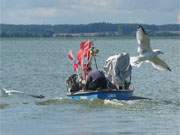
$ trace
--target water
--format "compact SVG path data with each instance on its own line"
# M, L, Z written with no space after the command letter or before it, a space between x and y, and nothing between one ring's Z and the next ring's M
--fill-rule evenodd
M116 135L122 134L133 135L150 135L154 134L163 135L176 135L180 134L180 48L180 39L170 38L154 38L151 40L152 48L159 48L166 54L159 56L169 64L172 69L172 72L161 72L154 70L150 64L144 64L138 69L133 70L132 80L135 87L135 95L151 98L153 100L126 101L84 101L76 102L66 99L66 90L65 81L68 75L73 74L73 69L71 64L67 59L67 53L70 49L74 49L74 54L78 50L80 41L84 39L80 38L67 38L63 39L59 38L6 38L0 39L1 47L1 57L0 76L1 80L0 84L0 88L13 89L37 95L42 94L47 97L44 99L37 99L23 95L14 95L6 97L0 97L0 135L38 135L40 134L47 135L51 134L56 135L102 135L100 134L109 135L109 134ZM97 59L99 68L102 68L105 60L108 56L122 52L129 52L131 56L136 55L137 44L135 38L96 38L94 40L95 46L101 50Z

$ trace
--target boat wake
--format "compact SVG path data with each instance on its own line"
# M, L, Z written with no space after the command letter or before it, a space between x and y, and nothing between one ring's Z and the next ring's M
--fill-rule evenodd
M126 100L120 100L122 101L118 100L114 99L116 100L104 100L104 104L106 105L119 106L127 105L131 105L135 104L139 102L138 100L130 100L126 101L128 100L124 101Z
M57 98L53 98L45 99L41 101L36 101L35 104L38 105L58 105L67 104L71 104L75 103L75 102L67 98L59 97L55 97Z
M94 108L99 107L116 107L114 108L118 107L127 106L132 106L139 103L140 102L142 101L138 100L128 100L130 101L123 100L125 101L121 100L122 101L118 100L102 100L98 99L94 100L83 100L85 99L79 100L75 100L67 98L60 97L58 98L54 98L38 101L37 100L36 105L74 105L72 104L77 105L85 105L86 107L90 107Z

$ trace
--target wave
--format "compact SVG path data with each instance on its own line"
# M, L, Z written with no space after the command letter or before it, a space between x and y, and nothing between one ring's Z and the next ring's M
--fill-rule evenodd
M8 108L10 104L2 103L0 103L0 109L4 109Z
M72 104L80 105L84 105L90 107L117 107L128 106L132 106L139 103L140 102L142 101L138 100L131 100L127 101L113 100L98 100L100 99L92 100L76 100L63 97L59 97L59 98L46 99L42 101L43 100L39 101L38 102L37 100L36 105L65 105L63 104L67 105Z

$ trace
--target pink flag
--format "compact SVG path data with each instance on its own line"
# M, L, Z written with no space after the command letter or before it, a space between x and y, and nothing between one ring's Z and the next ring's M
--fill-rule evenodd
M68 54L68 57L71 61L73 65L74 71L77 72L78 70L78 63L77 65L75 58L74 60L74 56L71 49Z
M72 52L72 51L71 49L68 53L68 57L72 62L74 60L74 56Z

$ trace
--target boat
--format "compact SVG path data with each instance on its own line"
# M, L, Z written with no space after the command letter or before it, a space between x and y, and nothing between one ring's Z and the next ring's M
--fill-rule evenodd
M94 89L89 89L88 87L84 89L85 84L82 81L84 77L86 81L86 85L88 81L86 80L91 71L86 75L87 71L86 67L90 65L91 64L90 59L94 59L95 66L97 71L98 69L95 56L100 51L98 50L94 50L93 44L92 41L87 40L80 43L80 49L77 55L77 59L76 61L73 54L71 50L68 54L68 57L71 61L73 65L74 70L76 73L70 76L66 81L67 90L67 94L68 98L78 100L94 100L98 99L103 100L114 100L112 99L121 100L129 100L136 99L136 98L137 97L133 96L134 89L133 85L131 83L131 72L132 68L130 64L130 59L129 54L125 53L123 53L116 55L110 56L106 61L106 63L104 67L104 71L100 72L105 75L104 76L105 79L107 83L106 88L98 87ZM81 74L79 74L79 70L80 68ZM99 85L101 84L100 82Z
M81 100L98 100L96 99L105 100L114 100L112 99L121 100L130 100L134 99L134 98L133 94L134 90L119 90L113 89L111 90L102 90L98 91L100 90L93 91L89 90L90 91L80 91L73 93L67 93L67 95L70 99Z

